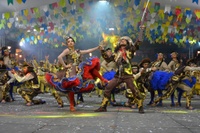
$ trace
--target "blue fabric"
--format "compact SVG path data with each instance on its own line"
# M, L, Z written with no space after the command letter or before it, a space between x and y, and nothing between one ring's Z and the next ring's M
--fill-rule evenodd
M182 80L183 82L191 88L196 84L196 78L195 77L191 77L192 81L188 80L189 79Z
M103 74L103 77L108 80L109 80L113 79L116 73L115 71L111 70L112 71L108 71Z
M164 90L166 85L167 85L167 84L169 80L174 74L173 72L159 71L155 71L153 74L151 81L150 80L151 88L154 90Z

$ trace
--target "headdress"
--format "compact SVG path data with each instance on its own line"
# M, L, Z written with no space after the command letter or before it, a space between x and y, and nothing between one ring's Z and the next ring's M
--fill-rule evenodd
M68 39L72 39L75 44L75 39L73 37L69 36L68 36L66 37L65 38L66 42Z
M139 65L141 68L144 63L149 63L150 65L151 62L149 58L144 58L140 63Z
M133 42L131 38L127 36L122 36L124 37L121 37L118 43L119 46L121 41L121 40L125 40L130 44L128 45L133 45Z

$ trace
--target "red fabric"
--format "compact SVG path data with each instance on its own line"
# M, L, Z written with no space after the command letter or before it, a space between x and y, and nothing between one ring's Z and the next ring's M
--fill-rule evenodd
M48 83L54 87L56 86L51 82L52 75L49 73L45 73L45 78L47 82Z
M99 70L95 69L94 68L91 72L91 74L92 74L94 78L98 78L102 81L106 80L100 75Z
M80 93L84 93L85 91L85 93L90 92L92 91L95 85L93 84L89 84L86 88L82 88L80 89Z
M92 64L90 65L85 65L84 67L84 71L83 76L82 74L83 79L94 79L97 77L90 72L94 69L96 69L98 72L100 69L100 62L99 58L93 58L92 60Z
M74 81L63 81L62 83L62 87L65 88L72 88L80 85L81 82L80 81L77 77Z
M126 60L126 52L124 50L120 49L120 51L122 54L123 59Z

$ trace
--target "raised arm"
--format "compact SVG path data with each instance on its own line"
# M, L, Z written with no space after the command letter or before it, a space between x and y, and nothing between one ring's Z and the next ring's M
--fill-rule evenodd
M90 53L98 49L100 47L98 46L93 48L85 50L80 50L80 54L85 54Z
M64 57L69 54L69 49L68 48L66 49L58 56L58 60L60 64L63 64L61 65L65 68L69 68L71 65L70 64L68 65L65 64L63 58Z

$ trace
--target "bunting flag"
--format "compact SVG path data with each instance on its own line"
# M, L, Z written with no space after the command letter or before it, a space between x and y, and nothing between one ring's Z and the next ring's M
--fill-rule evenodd
M170 13L171 11L171 6L169 5L165 5L165 8L164 13Z
M66 5L66 1L64 0L60 0L59 3L60 8L61 7L65 7Z
M77 2L75 1L77 0L68 0L68 3L71 5Z
M9 33L11 28L17 31L12 33L11 37L20 38L17 40L23 40L26 42L34 45L38 43L49 43L55 45L51 47L59 47L62 45L58 45L63 38L63 36L69 33L75 35L79 41L87 36L95 37L106 30L106 28L110 22L114 20L113 27L116 27L116 33L128 33L135 40L138 29L138 25L140 24L141 13L146 6L147 2L139 0L134 0L132 5L130 4L131 0L114 0L114 7L109 4L109 8L115 8L116 10L110 14L108 12L105 18L105 16L100 17L96 16L92 17L83 11L90 10L94 4L92 0L85 2L82 0L69 0L66 2L66 0L58 0L60 1L43 6L39 7L35 7L28 9L24 9L20 11L16 12L7 12L2 14L2 18L0 21L0 30L4 30ZM181 9L181 7L174 7L172 2L171 5L161 5L161 3L156 2L152 7L150 2L148 6L148 11L144 18L151 17L144 24L148 26L145 31L145 39L151 43L163 43L167 42L172 43L176 43L180 46L184 46L186 42L188 44L193 44L198 43L200 27L200 9L194 10L189 8ZM25 3L27 0L16 0L18 4ZM197 21L191 21L193 13L194 12ZM13 0L7 0L8 5L13 4ZM114 42L112 36L108 39L112 43ZM193 0L192 3L198 3L198 0ZM140 4L144 4L144 8L140 6ZM27 33L26 32L27 30L32 31ZM183 18L184 23L181 23ZM22 32L25 35L21 36ZM66 6L66 3L70 5ZM103 12L107 12L103 10ZM54 35L53 37L50 35ZM27 28L20 28L25 27Z
M22 2L22 0L16 0L20 5Z
M8 5L12 4L13 6L13 0L7 0Z
M23 3L26 3L26 0L22 0Z
M198 20L200 19L200 10L195 10L194 12Z
M160 3L156 2L155 3L154 8L156 13L157 12L160 10Z
M29 11L30 10L27 9L23 10L24 17L25 15L27 17L29 13Z
M135 6L138 6L139 5L141 0L135 0L134 3Z
M181 14L181 9L178 5L175 9L175 13L177 17L178 16Z
M192 14L192 12L190 8L185 8L185 15L187 18L191 18Z
M192 0L192 2L197 4L198 6L198 0Z

